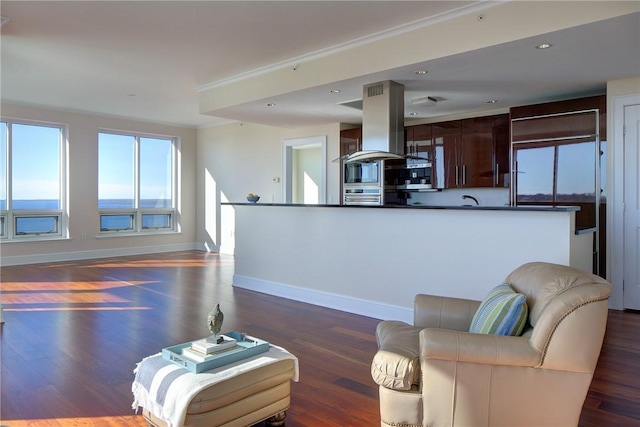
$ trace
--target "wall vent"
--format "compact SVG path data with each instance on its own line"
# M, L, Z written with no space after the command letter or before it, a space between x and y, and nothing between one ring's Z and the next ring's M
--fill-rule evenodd
M383 95L384 93L384 86L381 82L380 84L369 85L367 88L367 97L371 97Z

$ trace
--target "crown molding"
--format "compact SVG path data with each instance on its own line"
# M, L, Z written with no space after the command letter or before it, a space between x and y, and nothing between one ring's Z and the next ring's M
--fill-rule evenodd
M198 92L202 92L261 75L286 68L296 68L298 64L332 55L338 53L414 31L462 16L486 10L508 2L508 0L493 1L489 0L482 0L470 5L465 5L450 11L414 21L339 44L303 55L245 72L220 80L202 85L196 88Z

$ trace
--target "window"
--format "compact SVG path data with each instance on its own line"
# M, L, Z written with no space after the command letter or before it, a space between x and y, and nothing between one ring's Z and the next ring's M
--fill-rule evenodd
M39 240L63 237L66 232L64 207L65 203L65 148L64 127L59 125L28 123L6 120L1 120L0 125L0 177L2 181L0 187L0 238L7 240Z
M576 206L580 206L580 210L576 215L576 226L581 229L595 227L597 222L596 205L600 185L605 185L600 176L601 183L596 183L596 157L597 153L595 141L587 138L573 138L575 139L540 143L515 145L513 153L517 168L517 172L515 185L516 191L516 200L518 204L544 204Z
M515 147L514 156L518 166L517 189L518 203L525 202L549 202L572 205L576 202L593 202L595 195L595 166L596 147L594 141L575 140L570 142L556 142L545 144L530 144Z
M517 203L532 202L554 202L554 196L555 146L543 146L521 147L517 146L514 152L514 156L518 165L517 176Z
M164 232L177 230L174 193L176 177L175 159L177 141L173 138L104 132L100 132L98 152L98 204L100 219L100 231L107 234Z

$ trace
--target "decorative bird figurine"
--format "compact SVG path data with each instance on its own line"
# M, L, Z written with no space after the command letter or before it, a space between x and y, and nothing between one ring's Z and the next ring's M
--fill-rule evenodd
M208 327L210 331L213 335L215 337L221 332L224 316L220 309L220 305L216 303L216 306L208 315L207 321Z

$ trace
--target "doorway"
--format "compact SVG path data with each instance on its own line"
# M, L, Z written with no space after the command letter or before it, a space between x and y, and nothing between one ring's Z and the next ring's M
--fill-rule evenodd
M639 181L640 159L640 94L636 94L614 98L613 110L614 139L617 143L614 153L615 157L612 176L615 193L613 195L613 227L611 251L611 282L618 291L621 301L620 308L640 310L640 185Z
M626 105L624 111L625 122L624 145L625 158L624 179L624 252L624 275L623 279L625 308L640 310L640 204L638 174L640 167L640 137L639 133L640 119L640 105Z
M283 145L283 188L284 202L288 204L326 204L326 136L309 137L284 140Z

